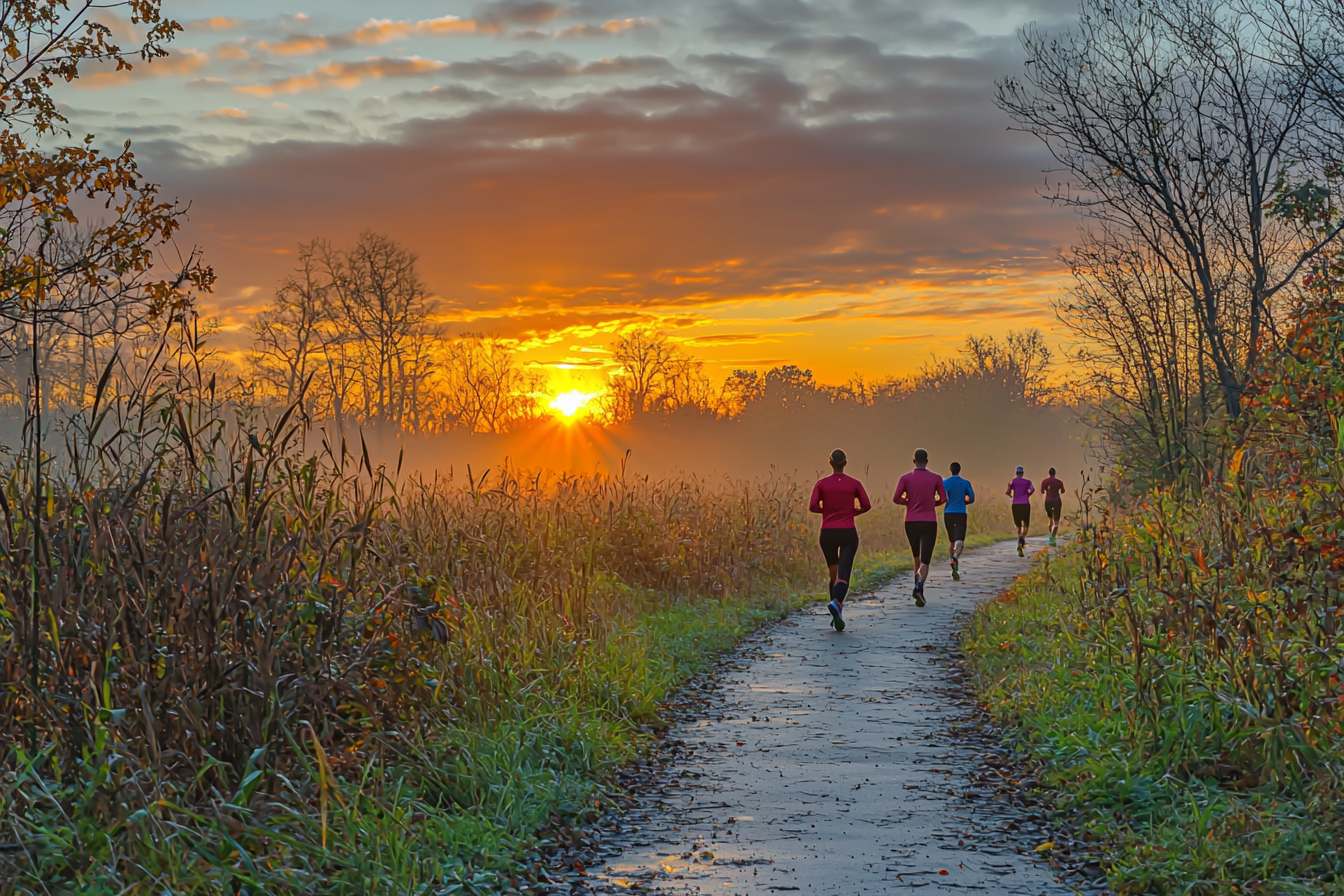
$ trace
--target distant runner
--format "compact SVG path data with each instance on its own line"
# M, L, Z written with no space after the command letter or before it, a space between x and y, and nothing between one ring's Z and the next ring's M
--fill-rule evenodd
M1017 466L1016 471L1016 476L1010 483L1005 493L1012 497L1012 508L1013 520L1019 536L1017 550L1019 557L1025 556L1026 536L1029 530L1031 511L1030 497L1035 493L1035 488L1030 480L1023 478L1024 470L1023 466Z
M941 476L926 469L929 455L925 449L918 449L914 455L915 469L900 478L893 497L895 503L906 507L905 530L913 552L915 568L914 598L917 606L926 606L924 587L937 537L937 519L936 508L948 502Z
M1065 488L1064 483L1056 477L1056 468L1050 467L1048 478L1042 481L1040 485L1040 490L1044 496L1044 506L1049 522L1049 545L1054 547L1057 543L1056 537L1059 528L1062 514L1062 494Z
M949 465L952 476L944 480L943 484L947 498L943 517L950 544L949 552L952 577L954 581L959 581L959 559L964 547L968 522L967 505L973 504L976 498L970 482L960 476L961 464L954 462Z
M820 542L830 573L830 602L826 606L832 617L832 626L838 632L844 631L843 606L859 542L854 520L856 516L868 512L872 506L861 481L843 474L848 459L842 449L835 449L828 459L835 473L818 481L814 486L810 501L810 512L823 514Z

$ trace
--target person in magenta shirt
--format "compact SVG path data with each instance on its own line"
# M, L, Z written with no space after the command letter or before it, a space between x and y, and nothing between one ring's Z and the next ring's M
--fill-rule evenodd
M830 599L827 608L831 615L833 628L839 632L844 631L843 606L859 542L854 518L871 510L871 503L861 482L843 473L848 458L840 448L831 453L829 460L834 473L816 482L812 491L809 510L822 515L820 542L829 570L831 580Z
M1057 542L1056 538L1062 515L1062 494L1065 489L1064 483L1056 477L1056 469L1051 467L1047 478L1040 483L1040 490L1044 497L1044 506L1049 522L1049 545L1054 546Z
M936 507L946 504L947 498L942 477L927 469L928 455L926 450L918 449L914 455L915 468L899 480L893 498L895 504L906 506L905 529L913 553L916 573L913 593L917 607L925 606L924 584L927 579L938 530Z
M1016 476L1009 484L1005 493L1012 498L1012 511L1014 524L1018 532L1018 556L1025 556L1026 536L1029 530L1031 511L1030 497L1036 492L1035 487L1030 480L1024 478L1024 469L1021 465L1016 470Z

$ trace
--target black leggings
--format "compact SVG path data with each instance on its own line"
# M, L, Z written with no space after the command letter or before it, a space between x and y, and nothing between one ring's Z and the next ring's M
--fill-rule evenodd
M907 521L905 525L906 533L911 546L913 555L919 564L927 564L931 562L937 538L938 526L936 521Z
M859 542L856 528L823 528L820 535L820 544L826 559L828 567L838 566L837 578L830 588L830 593L833 600L842 601L847 593L848 585Z

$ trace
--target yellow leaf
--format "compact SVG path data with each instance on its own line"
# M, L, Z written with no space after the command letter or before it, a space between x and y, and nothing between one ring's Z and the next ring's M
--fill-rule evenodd
M1051 841L1048 841L1035 848L1035 852L1040 852L1048 850L1053 849L1055 844Z

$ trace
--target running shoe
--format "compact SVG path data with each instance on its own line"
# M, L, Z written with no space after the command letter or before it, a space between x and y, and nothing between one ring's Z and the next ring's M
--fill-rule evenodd
M832 626L838 632L842 632L846 626L842 616L842 611L840 605L833 600L827 604L827 608L832 617Z
M955 558L951 560L951 573L953 581L960 581L958 561Z
M920 607L924 607L926 604L924 593L924 585L922 581L916 580L913 592L916 606Z
M1019 557L1025 557L1024 547L1025 549L1025 538L1019 537L1017 552Z
M1054 534L1050 534L1048 544L1051 546L1056 546L1057 544L1056 536Z

